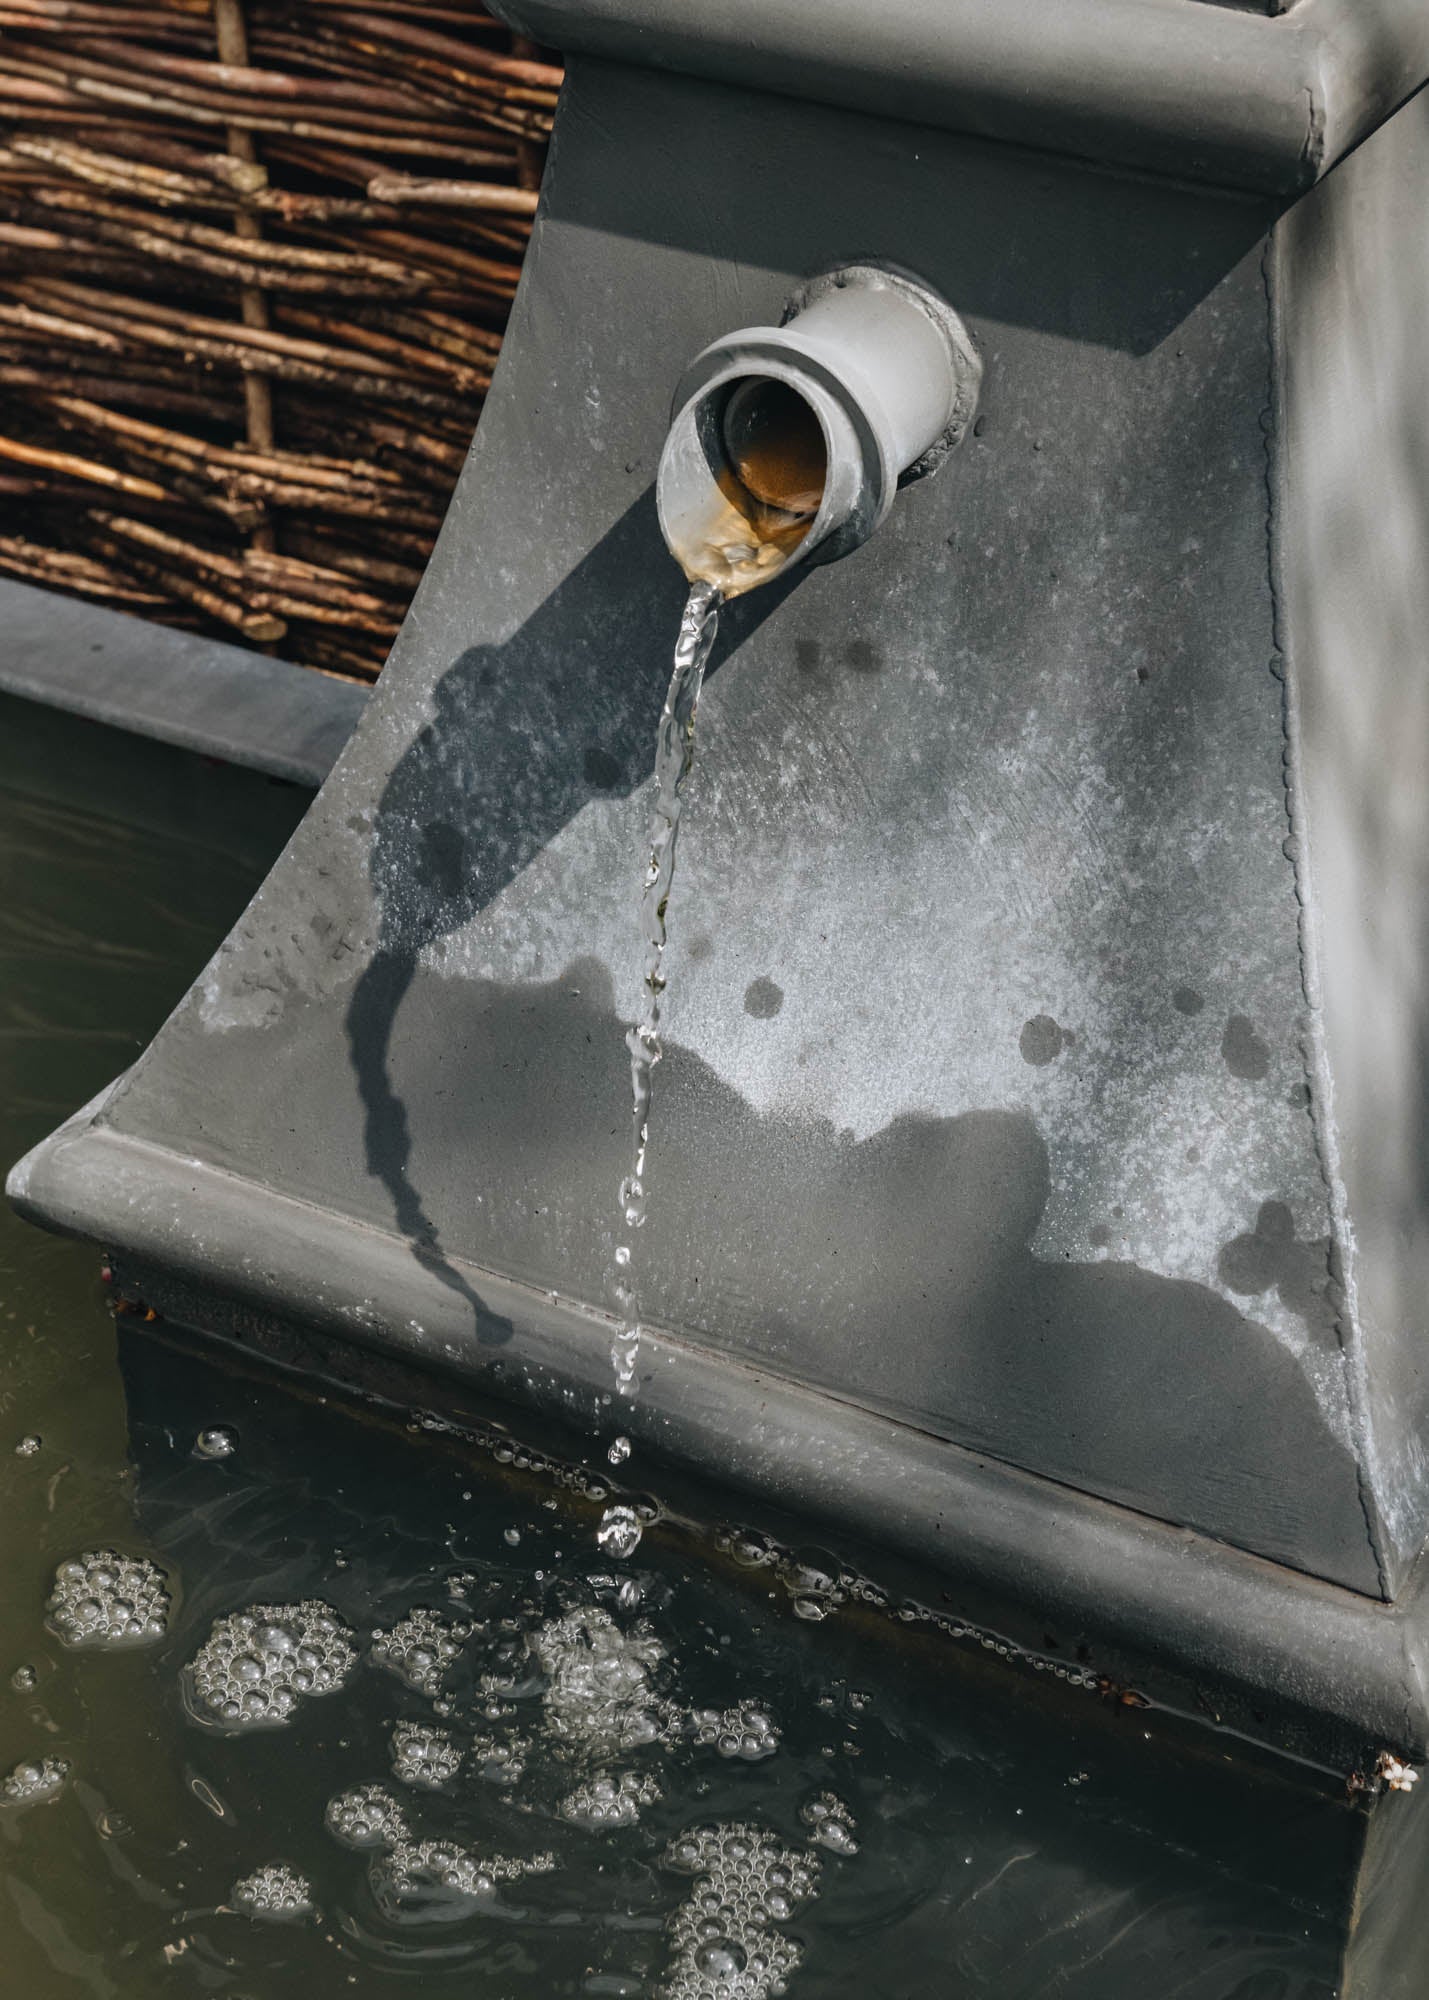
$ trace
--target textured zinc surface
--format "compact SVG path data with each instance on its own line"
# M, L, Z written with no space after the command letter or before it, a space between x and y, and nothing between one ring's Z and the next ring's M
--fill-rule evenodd
M979 433L852 558L734 609L705 696L671 936L668 1053L658 1079L643 1306L653 1321L1042 1473L1367 1590L1376 1587L1325 1280L1328 1209L1300 1057L1303 1003L1267 545L1270 353L1261 210L1249 203L1103 178L975 143L783 103L779 114L720 88L593 70L571 83L513 338L436 558L362 731L287 857L181 1013L105 1114L117 1128L370 1223L564 1296L600 1303L625 1132L624 1024L636 1009L640 797L682 589L657 535L650 486L678 369L717 333L770 318L807 271L872 249L922 272L966 315L988 369Z

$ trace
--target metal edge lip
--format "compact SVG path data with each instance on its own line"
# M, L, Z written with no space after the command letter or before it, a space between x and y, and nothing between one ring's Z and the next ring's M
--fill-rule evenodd
M936 9L915 0L821 0L816 36L803 0L724 0L720 8L691 11L686 0L495 0L496 10L517 30L568 53L642 64L1005 140L1089 160L1265 194L1295 194L1307 188L1429 76L1429 11L1417 0L1304 0L1275 15L1184 0L944 0Z
M1181 1688L1226 1690L1252 1715L1258 1700L1298 1717L1288 1739L1233 1723L1234 1732L1340 1771L1375 1744L1419 1760L1429 1742L1422 1660L1428 1612L1420 1589L1390 1606L1019 1470L730 1358L651 1331L642 1343L642 1392L621 1414L622 1428L708 1476L874 1545L962 1588L989 1588L1036 1620L1073 1622L1140 1661L1166 1662ZM470 1266L459 1267L490 1309L511 1318L517 1334L506 1346L480 1344L468 1308L401 1238L91 1121L100 1099L35 1148L11 1173L7 1193L22 1215L253 1305L462 1377L503 1402L525 1403L568 1423L593 1424L609 1386L608 1316Z
M219 641L195 636L9 579L0 579L0 692L312 788L320 786L357 725L368 701L368 690L356 684Z

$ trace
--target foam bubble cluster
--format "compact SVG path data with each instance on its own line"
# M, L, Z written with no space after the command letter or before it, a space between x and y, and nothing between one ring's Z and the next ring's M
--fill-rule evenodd
M531 1746L521 1738L500 1739L492 1735L480 1734L472 1738L469 1753L469 1767L473 1775L488 1783L503 1787L513 1786L521 1781Z
M420 1722L402 1721L394 1725L390 1740L393 1776L400 1782L415 1788L435 1790L454 1779L461 1767L462 1754L450 1732L436 1725Z
M18 1763L8 1774L0 1785L0 1797L6 1805L28 1805L53 1798L60 1792L69 1774L70 1766L66 1760L52 1757Z
M570 1750L603 1759L660 1737L665 1708L651 1685L651 1674L665 1660L665 1652L649 1628L638 1625L625 1632L603 1608L576 1609L549 1621L530 1636L530 1645L545 1677L545 1716L550 1733Z
M643 1809L659 1801L662 1793L658 1782L648 1774L623 1774L618 1777L608 1773L602 1773L573 1790L561 1803L558 1809L561 1817L574 1824L595 1830L638 1823Z
M344 1846L359 1850L396 1847L410 1840L410 1829L403 1807L382 1785L364 1783L336 1795L328 1802L325 1812L325 1824L329 1833Z
M235 1884L231 1891L231 1900L235 1907L253 1918L269 1921L295 1921L310 1915L313 1911L312 1888L302 1875L285 1863L273 1862L261 1867Z
M46 1606L46 1624L67 1647L112 1649L150 1644L165 1635L170 1599L163 1573L147 1559L127 1557L108 1549L87 1552L59 1564Z
M810 1829L810 1839L835 1853L850 1856L858 1852L858 1844L854 1837L855 1821L850 1808L832 1792L824 1792L801 1808L800 1817Z
M550 1871L556 1866L554 1856L547 1853L525 1859L501 1855L481 1857L450 1839L400 1842L388 1852L376 1855L369 1867L369 1884L376 1903L392 1919L451 1921L464 1917L476 1906L492 1897L499 1883Z
M433 1609L417 1607L388 1631L378 1629L372 1634L371 1651L374 1662L402 1680L413 1691L431 1697L439 1695L444 1678L473 1629L470 1624L448 1619Z
M358 1658L353 1636L329 1605L315 1599L298 1603L253 1606L217 1620L191 1667L190 1675L196 1703L214 1719L233 1729L282 1724L305 1697L335 1693L344 1684Z
M779 1746L780 1732L769 1715L755 1704L743 1704L720 1711L712 1708L692 1710L688 1726L693 1740L698 1745L715 1748L724 1758L759 1761L773 1754Z
M672 1963L663 1990L666 2000L766 2000L782 1994L801 1957L799 1946L775 1928L817 1892L818 1864L815 1857L785 1848L772 1834L752 1824L730 1823L695 1828L676 1838L664 1857L666 1866L694 1876L690 1894L671 1922Z

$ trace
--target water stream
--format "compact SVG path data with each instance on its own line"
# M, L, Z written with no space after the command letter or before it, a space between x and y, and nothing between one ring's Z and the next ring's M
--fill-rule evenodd
M631 1060L632 1102L632 1165L619 1190L623 1236L615 1247L610 1293L621 1320L611 1345L617 1392L626 1399L635 1396L640 1327L633 1237L647 1219L648 1153L654 1067L662 1057L660 1030L666 982L664 969L668 907L674 879L684 789L693 764L696 716L704 672L717 632L721 593L711 582L695 581L691 586L679 629L672 676L658 727L646 870L641 897L641 923L645 946L641 1014L626 1037ZM618 1437L611 1446L611 1463L620 1463L629 1453L629 1441ZM621 1535L615 1532L601 1539L608 1553L621 1554Z

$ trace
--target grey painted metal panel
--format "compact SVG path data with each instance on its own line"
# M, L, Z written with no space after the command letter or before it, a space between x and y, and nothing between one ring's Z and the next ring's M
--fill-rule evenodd
M10 580L0 578L0 690L152 738L315 787L321 784L356 725L368 698L364 688L235 646L177 631Z
M1268 191L1294 193L1311 183L1429 78L1429 13L1420 0L1301 0L1284 12L1272 5L1255 12L1185 0L827 0L703 0L498 0L498 11L521 30L564 50L636 62L953 128L1107 162Z
M1388 1560L1396 1577L1419 1551L1429 1505L1429 866L1429 294L1424 218L1429 208L1429 97L1419 96L1285 219L1279 233L1277 266L1285 402L1280 533L1284 587L1282 622L1295 699L1301 845L1326 1167L1336 1191L1363 1454L1385 1519Z
M497 382L437 554L362 727L293 845L214 966L102 1115L100 1127L410 1240L413 1276L434 1271L467 1308L470 1348L532 1338L530 1324L486 1301L468 1266L590 1309L568 1341L596 1345L627 1118L622 1025L636 1006L635 886L649 754L681 589L658 539L649 489L679 368L719 332L774 315L798 277L869 249L919 269L964 311L987 365L981 433L855 556L736 607L706 696L678 898L642 1279L647 1317L683 1340L1103 1497L1371 1593L1382 1583L1327 1274L1328 1205L1306 1102L1296 885L1289 860L1267 550L1265 210L1249 203L1075 171L982 143L789 102L778 126L744 93L596 65L575 70L563 104L542 216ZM134 1187L79 1224L118 1246L153 1222ZM188 1257L185 1208L155 1191L177 1260ZM364 1308L391 1330L411 1316L400 1285Z

